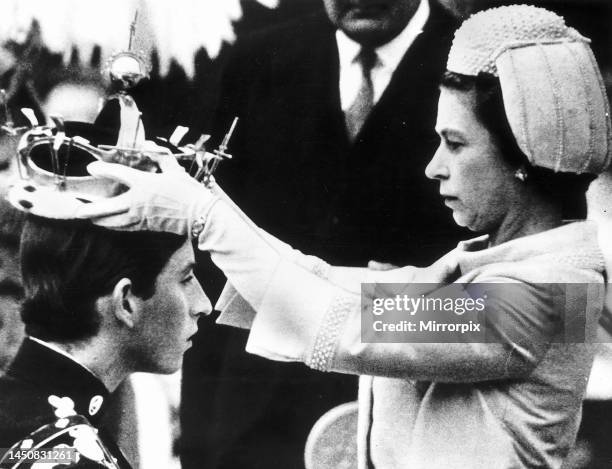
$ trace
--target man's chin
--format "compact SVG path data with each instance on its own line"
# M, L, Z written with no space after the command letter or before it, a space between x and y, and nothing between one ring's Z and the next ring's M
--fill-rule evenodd
M171 375L179 371L182 367L183 360L181 359L179 363L174 363L171 365L162 367L161 369L155 372L155 373L165 375Z
M152 369L147 372L158 374L166 375L170 375L175 373L181 369L183 364L183 355L179 356L181 357L176 357L171 360L165 360L164 363L159 363Z
M386 21L374 18L367 18L356 18L343 22L342 27L343 32L349 37L360 44L374 47L378 47L385 44L393 39L398 33L389 31L387 26Z

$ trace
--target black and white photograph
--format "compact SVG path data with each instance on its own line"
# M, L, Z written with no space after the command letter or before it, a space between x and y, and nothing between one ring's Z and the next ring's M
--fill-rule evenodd
M607 287L612 273L612 2L606 0L61 0L1 0L0 5L0 469L612 469L612 294Z

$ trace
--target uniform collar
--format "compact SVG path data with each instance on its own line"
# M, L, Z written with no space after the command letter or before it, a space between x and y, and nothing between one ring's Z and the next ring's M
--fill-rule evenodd
M68 355L60 352L41 341L36 341L26 337L8 370L7 375L29 383L39 389L44 394L70 398L74 403L75 412L86 417L95 426L99 423L104 413L109 392L101 381L90 371L81 365Z

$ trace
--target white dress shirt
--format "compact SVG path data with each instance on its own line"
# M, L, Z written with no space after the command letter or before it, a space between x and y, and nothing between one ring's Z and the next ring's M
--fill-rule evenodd
M390 81L393 74L404 55L416 38L422 31L430 15L430 8L428 0L421 0L420 4L411 20L401 33L388 43L376 49L378 60L371 73L374 95L374 104L377 103ZM351 39L341 30L337 30L336 37L339 55L340 69L339 87L342 111L347 111L355 99L360 88L362 77L362 72L356 58L362 46Z

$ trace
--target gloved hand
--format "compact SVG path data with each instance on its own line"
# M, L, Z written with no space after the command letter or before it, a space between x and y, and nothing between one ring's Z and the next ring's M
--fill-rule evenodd
M87 169L93 176L112 179L128 187L127 191L115 197L99 200L86 205L79 210L77 217L90 220L96 225L115 230L140 231L160 231L189 236L194 221L201 218L205 219L218 197L204 186L192 178L181 168L173 157L169 156L165 163L160 165L164 173L148 173L117 164L111 164L98 161L90 164Z

